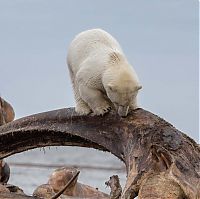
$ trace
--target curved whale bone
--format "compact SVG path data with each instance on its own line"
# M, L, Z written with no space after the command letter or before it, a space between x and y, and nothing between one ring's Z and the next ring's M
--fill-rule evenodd
M110 152L124 162L126 166L127 176L126 184L123 190L121 198L135 198L139 193L139 198L160 198L160 193L162 193L162 198L178 198L183 197L191 199L198 198L200 194L199 192L200 182L200 149L197 143L186 135L175 128L170 124L156 115L142 109L137 109L131 112L126 118L122 118L112 112L103 117L99 116L80 116L76 114L74 108L66 108L33 115L14 121L0 127L0 158L4 158L13 154L35 148L49 146L79 146L93 148ZM148 192L151 195L144 194Z

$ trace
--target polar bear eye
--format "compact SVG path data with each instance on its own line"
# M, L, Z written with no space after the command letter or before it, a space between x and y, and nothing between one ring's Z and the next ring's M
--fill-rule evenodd
M109 90L113 92L116 92L117 90L114 86L110 85L108 85Z
M116 105L119 106L119 103L117 102L112 102Z

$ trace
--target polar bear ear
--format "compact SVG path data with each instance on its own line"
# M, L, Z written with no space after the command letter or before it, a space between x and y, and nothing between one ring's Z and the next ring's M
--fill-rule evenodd
M138 90L142 89L142 85L140 85L136 87L136 90Z

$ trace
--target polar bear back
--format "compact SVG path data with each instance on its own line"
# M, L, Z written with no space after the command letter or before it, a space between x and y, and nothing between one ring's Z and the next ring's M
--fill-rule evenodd
M74 39L71 43L68 51L68 55L67 59L68 65L75 75L80 68L82 63L89 58L93 57L94 58L99 59L99 63L103 61L101 60L106 60L106 56L108 56L110 51L111 52L116 51L122 53L120 54L124 54L118 42L108 33L103 30L99 29L91 29L93 30L89 30L79 33Z

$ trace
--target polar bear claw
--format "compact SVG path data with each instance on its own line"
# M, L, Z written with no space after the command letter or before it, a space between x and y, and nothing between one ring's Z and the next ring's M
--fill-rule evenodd
M111 110L111 106L107 105L105 106L100 106L95 108L93 112L94 112L93 115L99 115L103 116L104 114L109 112Z

